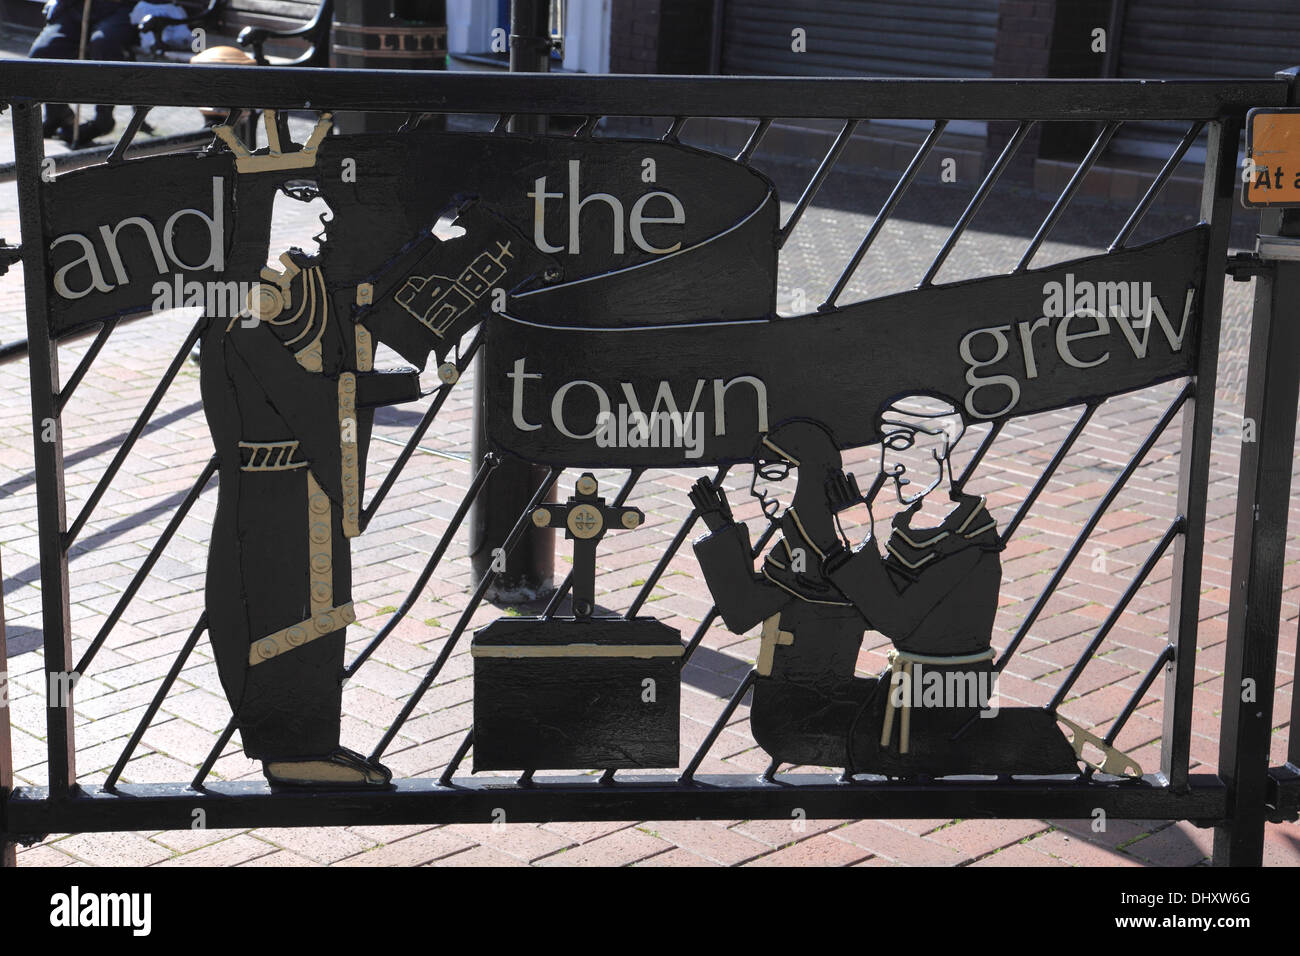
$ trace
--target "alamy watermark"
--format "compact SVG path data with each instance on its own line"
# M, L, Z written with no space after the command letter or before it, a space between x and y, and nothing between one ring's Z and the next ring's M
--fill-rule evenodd
M616 411L602 411L597 415L595 439L597 446L604 448L684 448L686 457L692 459L702 457L705 431L704 412L654 411L647 413L639 409L631 409L625 404L619 404Z

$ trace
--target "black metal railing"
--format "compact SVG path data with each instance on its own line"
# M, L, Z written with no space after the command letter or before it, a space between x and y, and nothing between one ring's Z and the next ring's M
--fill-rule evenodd
M597 136L605 119L645 115L669 121L663 140L676 142L694 117L748 118L754 125L736 160L751 164L773 124L788 118L843 121L776 235L784 247L863 124L876 119L919 119L933 122L826 295L822 309L835 306L953 120L1013 121L1017 124L920 277L917 288L935 285L944 266L1039 123L1088 121L1104 124L1012 270L1026 271L1126 120L1176 120L1188 123L1186 133L1105 248L1123 250L1199 137L1208 137L1198 218L1208 226L1208 266L1199 280L1204 304L1196 374L1187 380L1118 473L1062 556L996 663L1005 669L1125 484L1177 418L1182 421L1177 513L1052 695L1049 710L1060 706L1162 557L1173 552L1168 639L1103 737L1111 746L1163 670L1167 675L1161 769L1139 781L1099 780L1091 770L1061 780L840 781L826 774L746 775L697 774L750 687L754 672L742 679L680 774L620 779L611 771L588 777L472 780L456 772L473 745L472 727L438 777L400 780L395 788L334 802L311 794L271 794L263 784L210 782L212 769L234 736L234 720L226 724L192 781L143 785L118 782L208 624L200 614L103 785L77 788L73 707L50 704L47 713L48 787L16 787L5 802L4 832L10 836L69 831L189 827L191 811L221 799L223 827L416 822L484 822L500 807L514 820L786 817L797 807L813 818L979 815L1088 818L1098 806L1119 817L1185 819L1220 825L1236 844L1223 860L1258 861L1264 798L1244 816L1240 796L1251 773L1268 789L1256 741L1233 755L1237 765L1219 775L1190 772L1190 740L1220 315L1239 135L1249 108L1286 105L1291 94L1287 79L1237 81L909 80L508 75L47 62L0 62L0 94L13 111L31 371L45 668L48 674L87 673L183 520L211 483L216 460L207 462L75 666L69 612L69 553L163 399L200 332L195 326L69 525L60 426L69 400L120 323L107 319L63 388L59 389L58 344L50 335L38 103L54 89L62 100L98 102L110 88L120 104L198 106L218 102L256 109L358 111L488 114L503 137L513 115L546 114L585 117L574 137ZM473 464L473 479L406 599L346 667L350 678L367 662L417 603L498 460L491 455ZM370 754L383 757L443 671L493 582L494 571L477 582L436 656ZM1003 529L1003 541L1012 540L1102 405L1089 400ZM401 479L454 386L442 386L362 512L363 529ZM700 517L693 510L679 525L624 614L632 619L650 598ZM1275 631L1246 631L1229 648L1237 663L1277 654ZM507 552L519 541L532 509L563 476L551 467L504 544ZM1002 427L991 426L958 482L964 486L995 451ZM1294 781L1283 768L1272 775L1274 802L1295 801ZM719 616L709 608L685 647L689 661ZM617 493L619 506L632 497L644 472L632 468ZM483 341L477 332L456 358L459 371L466 371ZM134 123L106 160L127 163ZM555 615L572 585L571 575L562 582L543 613ZM771 528L754 543L754 557L764 552ZM711 478L720 487L730 472L724 465ZM49 422L54 440L39 440Z

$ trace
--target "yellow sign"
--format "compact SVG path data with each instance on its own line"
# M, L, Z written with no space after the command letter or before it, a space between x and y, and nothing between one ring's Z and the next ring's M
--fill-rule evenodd
M1254 109L1247 116L1247 162L1242 174L1243 179L1242 202L1248 207L1285 206L1300 206L1300 109Z

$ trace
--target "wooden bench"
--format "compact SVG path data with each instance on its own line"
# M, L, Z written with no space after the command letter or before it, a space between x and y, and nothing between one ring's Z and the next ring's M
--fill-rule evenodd
M194 52L188 44L184 47L168 47L163 41L163 32L170 26L183 26L189 30L200 28L207 31L206 47L219 45L218 37L233 37L240 46L249 50L259 65L328 67L330 57L329 37L333 16L334 0L207 0L206 4L180 3L195 12L185 18L149 16L138 26L141 43L139 57L188 61ZM145 39L150 34L155 41L150 49L145 46ZM267 54L265 49L269 44L281 53Z

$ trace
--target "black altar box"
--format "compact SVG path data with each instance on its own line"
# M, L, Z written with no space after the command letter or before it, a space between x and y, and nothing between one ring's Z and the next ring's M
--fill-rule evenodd
M678 631L653 618L560 618L519 617L498 619L475 633L471 648L474 664L474 728L473 763L476 770L672 768L679 764L680 661L684 649Z

